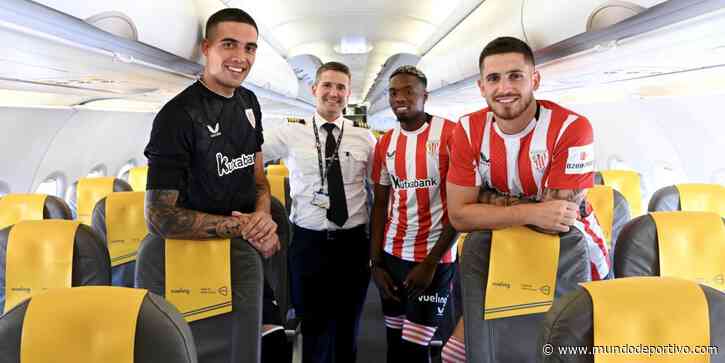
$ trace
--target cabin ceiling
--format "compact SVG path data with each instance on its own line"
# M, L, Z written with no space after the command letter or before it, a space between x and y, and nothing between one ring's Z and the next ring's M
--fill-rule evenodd
M350 66L352 74L352 90L351 103L360 102L365 96L385 62L392 55L403 52L420 55L438 35L440 28L451 22L451 17L459 17L461 9L469 9L482 1L462 0L441 1L437 0L401 0L397 1L373 0L363 1L343 0L334 2L319 0L298 1L278 0L253 1L248 0L225 0L224 4L241 8L250 13L260 25L263 37L279 47L279 51L287 58L303 54L312 54L324 61L340 61ZM372 47L369 52L361 54L342 54L339 49L341 42L363 42Z

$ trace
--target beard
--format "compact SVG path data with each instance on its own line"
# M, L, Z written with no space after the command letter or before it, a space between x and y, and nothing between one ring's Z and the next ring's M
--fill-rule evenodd
M396 117L399 122L404 123L413 123L420 119L424 117L425 113L422 111L414 113L410 113L402 115L395 114Z
M513 103L509 104L501 104L497 102L491 100L487 100L496 118L503 120L512 120L517 118L523 114L534 101L533 93L529 93L529 94L525 96L523 95L519 96L519 100Z

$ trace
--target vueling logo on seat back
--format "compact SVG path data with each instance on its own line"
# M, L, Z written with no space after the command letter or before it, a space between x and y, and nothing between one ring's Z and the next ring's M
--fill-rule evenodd
M231 159L231 160L226 156L220 153L216 153L216 157L218 169L218 175L221 177L230 174L236 170L244 168L251 166L255 164L255 154L242 154L239 158Z
M402 180L394 175L390 177L392 177L393 185L395 189L415 189L435 187L439 186L439 180L436 178L421 179L409 180Z

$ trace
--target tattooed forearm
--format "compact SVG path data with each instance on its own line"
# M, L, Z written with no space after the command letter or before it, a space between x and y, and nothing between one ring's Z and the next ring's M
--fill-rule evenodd
M536 202L529 198L523 197L509 196L501 194L491 189L481 188L479 193L478 200L480 203L493 205L500 206L511 206L519 204Z
M208 214L182 208L176 206L179 192L175 190L150 190L146 192L145 214L147 226L150 232L165 238L190 239L229 238L241 236L241 231L245 224L245 217L227 217Z
M270 213L271 207L271 195L270 186L266 176L263 175L260 179L260 177L255 177L256 194L256 198L255 211L262 211Z
M542 201L555 200L565 200L580 205L584 200L586 196L586 189L548 189L544 189Z

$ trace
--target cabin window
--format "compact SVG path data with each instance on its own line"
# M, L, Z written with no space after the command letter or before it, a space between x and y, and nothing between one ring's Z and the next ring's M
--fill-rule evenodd
M54 173L41 182L36 189L35 193L45 194L49 195L62 197L65 187L65 179L63 175L59 173Z
M125 165L121 167L117 175L117 178L128 182L130 170L136 166L136 162L135 159L130 159Z
M5 182L0 180L0 197L1 197L10 193L10 189L9 185Z
M103 177L107 175L107 169L105 165L99 165L91 169L91 170L87 175L88 178L99 177Z

